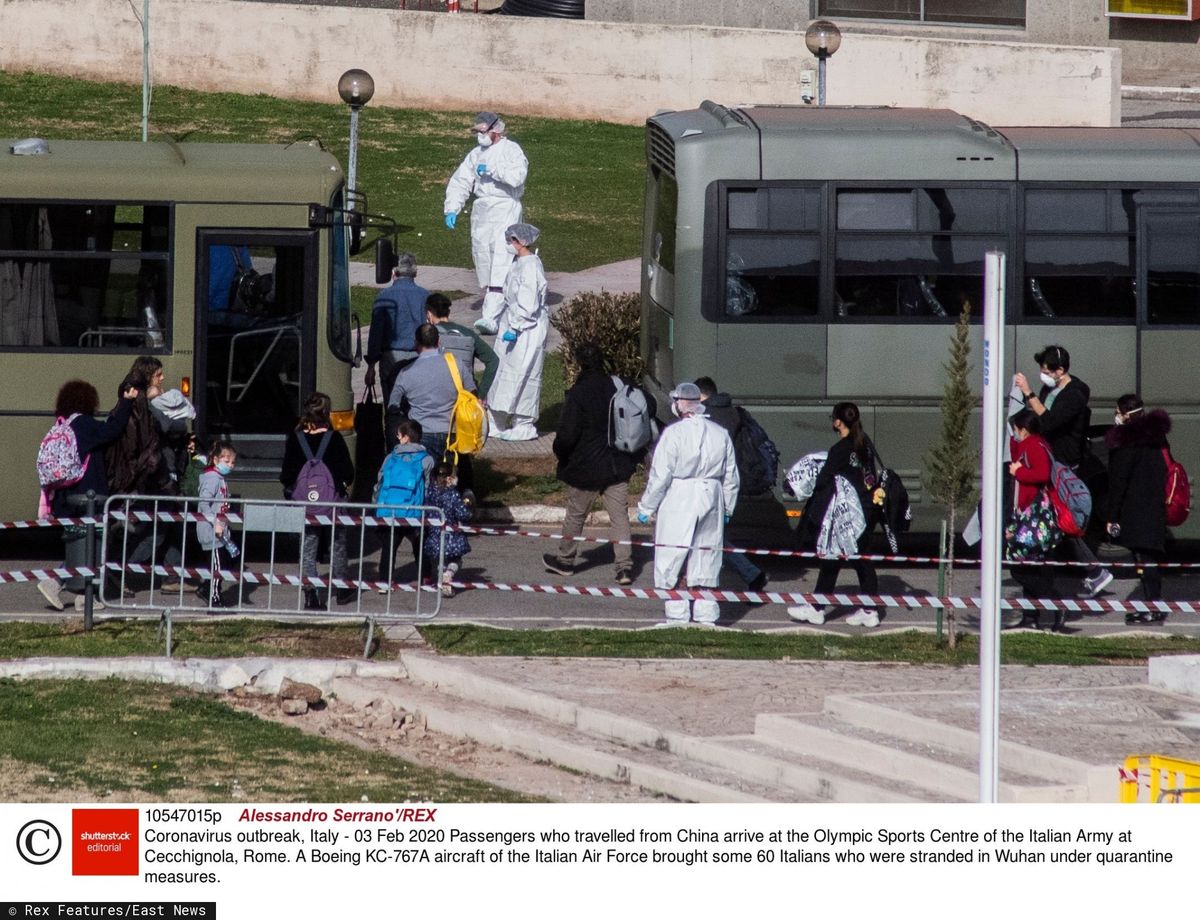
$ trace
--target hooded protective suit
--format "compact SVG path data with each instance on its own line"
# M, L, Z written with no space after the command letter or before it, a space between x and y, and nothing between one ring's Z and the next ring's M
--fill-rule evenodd
M549 318L545 305L547 285L541 262L537 255L531 254L514 260L505 285L503 312L495 347L501 361L488 398L493 435L505 440L530 440L537 437L536 421L539 414L545 344L548 332ZM515 342L504 341L504 334L510 330L518 334Z
M506 249L505 228L522 220L522 198L528 170L528 162L520 146L513 140L502 137L490 146L475 146L448 180L443 210L447 214L460 212L473 194L475 198L471 216L472 255L480 288L486 291L481 319L491 328L498 326L500 314L505 306L502 292L511 258ZM481 176L478 169L482 163L486 168Z
M725 517L733 512L738 496L739 480L733 444L725 430L702 415L692 415L666 427L655 449L646 487L637 509L647 517L656 513L654 583L660 589L674 589L686 559L688 588L717 587L722 560ZM718 603L710 600L665 602L667 620L687 622L689 616L697 622L715 623L719 615Z

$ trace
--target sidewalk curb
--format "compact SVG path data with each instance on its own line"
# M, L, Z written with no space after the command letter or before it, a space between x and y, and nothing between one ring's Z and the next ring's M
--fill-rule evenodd
M1188 102L1200 101L1200 87L1163 87L1140 85L1121 86L1120 92L1122 100L1144 100L1155 101Z

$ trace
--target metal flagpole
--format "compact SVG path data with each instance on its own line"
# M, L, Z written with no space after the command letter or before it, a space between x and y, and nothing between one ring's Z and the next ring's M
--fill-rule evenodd
M1005 253L992 251L985 254L985 284L983 326L983 359L981 549L979 772L979 801L992 804L998 800L999 752L999 648L1001 617L1000 603L1002 532L1002 457L1007 387L1004 378Z

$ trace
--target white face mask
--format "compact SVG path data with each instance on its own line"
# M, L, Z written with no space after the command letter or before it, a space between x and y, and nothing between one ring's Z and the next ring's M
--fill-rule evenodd
M493 141L488 133L477 133L477 142L480 147L488 147L492 145Z
M1119 413L1114 414L1114 424L1118 426L1123 425L1125 421L1124 417Z
M515 256L519 255L517 248L511 243L506 243L506 249L510 255Z
M1040 380L1048 387L1056 387L1058 383L1057 379L1049 374L1042 371L1039 376Z
M672 415L678 418L681 417L677 401L672 399L671 404L671 409Z

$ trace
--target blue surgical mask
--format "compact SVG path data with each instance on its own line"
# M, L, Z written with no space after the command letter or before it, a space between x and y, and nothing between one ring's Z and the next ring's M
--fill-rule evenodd
M482 147L488 147L492 145L493 141L488 133L477 133L476 137L478 145Z
M215 469L221 476L228 476L232 471L234 467L230 464L217 462L215 465Z

